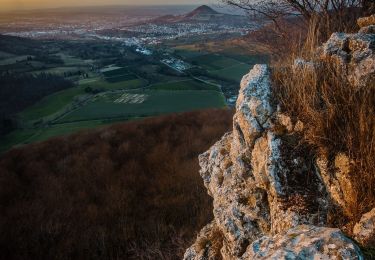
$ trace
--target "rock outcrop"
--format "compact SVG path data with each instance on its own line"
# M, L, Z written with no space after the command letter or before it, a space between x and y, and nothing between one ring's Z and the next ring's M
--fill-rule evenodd
M205 153L199 156L200 172L209 194L213 198L214 210L214 220L201 231L195 243L185 252L184 260L222 259L334 259L363 259L362 253L356 244L339 230L326 227L329 208L336 206L345 211L351 192L351 183L344 177L350 172L351 162L344 154L338 154L334 160L335 167L328 167L326 158L316 158L309 147L301 142L304 125L301 121L294 122L289 116L282 113L271 84L270 71L267 65L255 65L251 71L243 77L236 106L236 112L233 119L233 131L225 135ZM331 60L344 67L348 72L349 78L354 85L360 87L373 80L375 69L374 49L375 43L375 35L360 34L334 34L320 51L322 58ZM374 232L374 214L364 216L358 225L356 235L358 241L372 241L362 229L370 225ZM313 70L315 64L296 60L295 69L306 67Z
M336 236L337 230L318 228L326 223L329 195L315 164L311 161L309 150L305 147L295 148L301 137L295 129L299 123L294 124L290 118L278 111L278 106L274 99L270 78L270 72L267 65L255 65L248 75L244 76L236 106L236 113L234 117L233 132L227 134L208 151L199 157L202 177L214 204L214 221L202 230L193 246L186 251L185 259L215 259L215 255L227 259L249 259L275 256L289 253L287 247L270 250L265 244L284 242L292 246L295 241L306 241L307 248L295 248L295 254L320 254L328 257L339 252L343 254L356 255L360 260L361 254L355 244L341 234ZM336 239L336 246L332 252L323 246L320 251L308 247L314 245L315 237L320 237L321 243L330 243ZM297 240L288 240L288 231L304 238ZM260 251L254 250L260 242L265 247ZM309 235L302 234L305 229L310 231Z
M330 38L323 46L321 50L321 57L339 66L347 73L349 81L353 86L357 86L359 87L374 83L375 65L375 33L358 33L354 34L334 33ZM366 30L362 28L364 32Z

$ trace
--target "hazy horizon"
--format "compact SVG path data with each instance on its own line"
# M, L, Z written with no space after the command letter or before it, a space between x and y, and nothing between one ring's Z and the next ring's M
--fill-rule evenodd
M17 11L38 9L59 8L79 7L100 6L122 5L125 6L140 6L175 5L190 5L213 4L218 3L218 1L210 0L177 0L172 3L168 1L164 0L140 0L136 3L132 0L109 0L105 1L99 0L80 0L82 1L66 0L60 1L58 2L54 0L0 0L1 11Z

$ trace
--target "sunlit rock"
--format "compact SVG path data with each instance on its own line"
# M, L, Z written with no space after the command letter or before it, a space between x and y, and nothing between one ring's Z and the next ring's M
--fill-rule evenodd
M305 225L303 225L290 229L286 232L278 234L272 237L265 236L254 242L249 246L246 252L241 259L272 259L276 260L281 259L344 259L352 260L357 259L359 260L364 258L358 246L348 238L338 229Z
M369 247L375 247L375 208L369 212L363 215L361 219L355 226L353 232L355 239L364 246Z

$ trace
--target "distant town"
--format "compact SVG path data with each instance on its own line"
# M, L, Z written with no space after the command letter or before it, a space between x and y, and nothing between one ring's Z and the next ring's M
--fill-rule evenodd
M15 15L12 22L4 18L0 20L0 33L7 35L39 39L61 39L92 40L99 39L121 41L128 45L151 44L160 44L169 40L174 40L182 37L214 35L217 34L223 35L238 36L245 35L250 31L259 28L259 22L251 22L246 16L224 14L217 12L210 8L203 6L189 13L180 15L169 15L159 16L157 11L147 16L141 16L137 13L119 15L87 14L78 12L71 15L68 23L65 15L61 14L54 16L54 12L48 12L46 11L37 17L35 13L19 14Z

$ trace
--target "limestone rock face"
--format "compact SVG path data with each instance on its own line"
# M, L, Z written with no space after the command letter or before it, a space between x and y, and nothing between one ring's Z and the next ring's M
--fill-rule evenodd
M352 213L351 208L352 199L355 198L356 194L351 178L348 177L351 171L351 163L348 157L344 154L338 154L335 158L333 165L329 167L328 159L321 155L317 160L317 168L319 169L319 173L325 186L326 186L330 195L330 199L333 204L343 211L343 214L350 217ZM330 170L332 167L336 170Z
M242 259L262 259L266 260L273 259L275 260L284 259L348 259L352 260L357 259L363 259L362 253L360 251L359 247L346 237L343 234L339 229L303 225L291 229L284 233L279 234L272 237L265 236L253 242L247 251L243 256Z
M214 222L208 225L199 235L196 243L186 251L185 259L215 259L208 255L215 255L216 250L211 249L209 245L218 243L208 243L202 247L201 241L210 241L209 237L214 229L217 237L222 237L220 255L225 259L239 259L247 252L249 244L265 235L271 236L303 224L318 225L323 225L326 220L328 200L326 192L320 178L309 164L308 153L302 150L294 149L291 143L298 142L299 136L292 131L296 126L289 117L277 111L277 104L274 102L270 78L270 71L266 65L257 65L242 79L240 92L236 107L232 132L227 134L205 153L199 156L200 172L209 193L213 198L214 208Z
M372 15L367 17L365 17L359 18L357 22L360 28L369 27L367 26L375 25L375 14Z
M355 191L349 177L353 162L344 154L338 154L329 164L327 158L315 156L309 147L301 142L305 124L300 121L295 121L287 115L282 113L271 84L270 69L265 65L255 65L253 69L242 79L233 122L233 130L225 135L205 153L199 156L200 172L209 194L213 198L214 220L201 231L195 243L185 252L184 260L221 259L362 259L362 255L358 247L337 229L327 228L328 210L336 207L349 216L351 199ZM374 80L375 64L375 35L359 33L357 34L333 34L331 38L320 50L321 58L340 66L347 71L351 83L357 87L365 86ZM372 216L366 215L357 226L356 237L362 243L373 240L375 211ZM305 70L314 72L316 64L298 59L293 66L293 70ZM373 231L365 233L362 227L369 227Z
M356 240L364 246L369 247L375 247L375 208L369 212L363 215L360 221L355 225L353 233L354 235Z
M328 41L323 46L321 50L321 58L331 62L342 68L348 75L349 82L353 85L359 87L374 83L375 63L375 34L371 33L358 33L354 34L334 33ZM362 31L364 32L371 32L371 28Z

